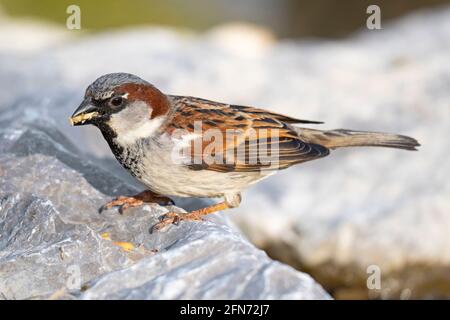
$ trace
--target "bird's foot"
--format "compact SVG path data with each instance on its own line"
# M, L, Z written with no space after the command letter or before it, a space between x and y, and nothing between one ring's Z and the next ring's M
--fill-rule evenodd
M100 213L104 211L112 208L117 206L119 209L120 214L123 214L124 210L125 210L131 207L136 207L141 205L145 202L143 200L132 197L131 197L120 196L115 199L102 206L99 211Z
M161 230L163 228L168 225L173 224L177 225L181 221L185 220L194 221L203 221L203 216L207 215L211 213L215 212L229 208L229 204L222 202L200 209L196 210L186 213L182 213L170 212L160 217L160 222L156 224L150 229L150 233Z
M163 228L168 225L173 224L178 225L180 221L203 221L203 220L202 216L205 215L196 211L186 213L182 213L170 212L163 215L158 219L161 220L150 229L150 233L161 230Z
M160 195L148 190L147 190L138 194L128 197L124 196L120 196L104 205L99 209L100 214L105 210L110 209L114 207L119 207L119 213L123 214L126 209L143 205L145 203L157 203L161 205L173 205L175 204L173 200L167 197Z

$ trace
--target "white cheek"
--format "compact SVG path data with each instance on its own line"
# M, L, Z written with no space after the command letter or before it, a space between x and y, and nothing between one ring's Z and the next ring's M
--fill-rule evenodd
M139 122L134 125L124 129L122 133L118 135L116 139L119 144L131 144L142 138L147 138L152 137L155 133L160 127L163 121L163 117L159 117L151 120L147 119L144 121Z
M140 102L134 102L119 112L112 114L108 124L118 136L115 138L116 142L122 145L130 145L141 139L152 137L158 130L166 117L159 117L152 119L149 118L151 113L147 104Z

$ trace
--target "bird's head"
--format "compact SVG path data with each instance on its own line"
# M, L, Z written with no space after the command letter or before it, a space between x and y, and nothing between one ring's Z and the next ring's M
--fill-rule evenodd
M161 125L169 111L170 107L170 103L166 95L149 83L142 79L134 75L125 73L114 73L104 75L97 79L87 88L83 101L73 114L70 119L71 124L75 126L81 125L92 124L98 127L102 130L106 128L119 138L127 142L132 142L139 138L144 138L152 135Z

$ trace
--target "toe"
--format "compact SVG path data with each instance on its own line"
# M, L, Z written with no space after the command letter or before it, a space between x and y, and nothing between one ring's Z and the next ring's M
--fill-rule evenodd
M150 233L152 233L160 230L166 226L172 224L179 224L177 223L181 220L179 214L175 212L169 212L159 217L159 222L152 226L150 230Z
M175 203L174 200L170 199L172 198L167 198L166 200L165 198L166 205L173 205L174 207Z
M99 209L99 213L101 213L106 210L110 209L114 207L119 207L119 214L123 214L125 210L131 207L134 207L139 206L143 204L142 200L131 197L125 197L121 196L107 203L101 207Z
M99 210L102 211L110 209L115 206L119 205L123 202L118 199L115 199L107 203L102 206L101 207Z
M103 213L103 211L107 210L106 205L103 205L98 209L98 213L101 214Z
M172 223L173 224L178 226L181 220L179 215L178 215L174 217Z
M130 205L126 203L118 207L119 214L123 215L125 210L129 208L130 206Z
M158 222L160 223L157 223L151 227L149 231L151 235L152 234L154 234L152 233L157 232L166 226L167 224L163 222Z
M165 214L160 217L160 220L163 221L168 220L172 220L176 218L179 218L180 214L175 212L169 212Z
M166 206L171 205L175 205L175 203L172 199L165 197L160 197L162 198L157 198L156 201L159 205Z

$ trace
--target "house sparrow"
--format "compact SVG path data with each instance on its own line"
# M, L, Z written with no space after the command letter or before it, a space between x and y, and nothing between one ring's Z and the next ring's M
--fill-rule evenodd
M164 215L151 230L158 230L167 225L184 220L201 220L204 215L229 208L237 207L241 201L241 191L271 174L296 164L328 156L331 149L358 146L376 146L415 150L419 144L415 139L401 135L340 129L336 130L319 130L296 127L295 124L318 124L323 122L303 120L256 108L220 103L194 97L169 95L164 94L151 84L135 75L123 73L112 73L100 77L87 88L83 101L70 118L72 125L92 124L99 128L120 164L150 189L130 197L119 197L105 205L106 209L118 206L121 211L127 208L141 205L146 202L173 203L167 196L196 197L223 197L223 202L183 214L171 212Z

